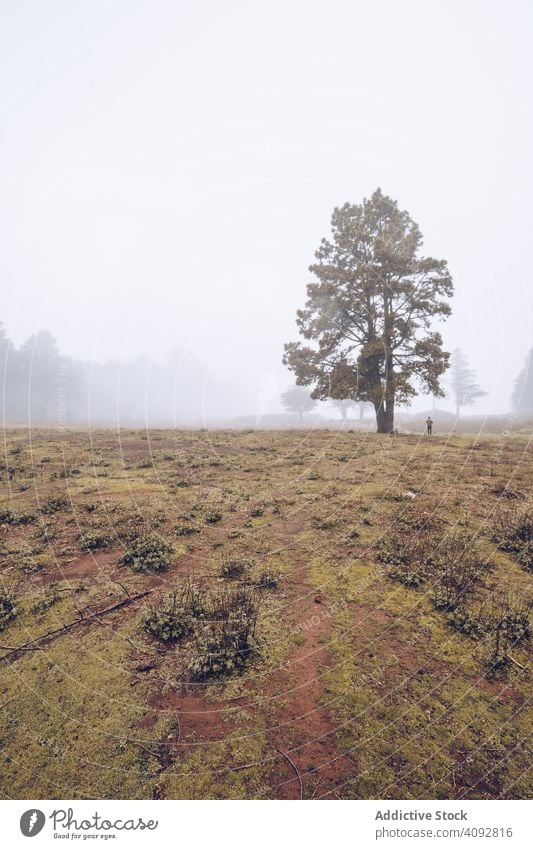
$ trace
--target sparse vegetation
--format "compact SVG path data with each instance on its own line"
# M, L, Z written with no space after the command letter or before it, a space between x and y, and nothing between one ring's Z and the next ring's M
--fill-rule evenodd
M220 567L220 576L226 579L240 579L244 577L248 571L249 565L247 562L237 559L228 559L223 561Z
M64 509L68 506L68 500L63 496L59 495L57 496L48 498L43 504L41 509L43 514L49 515L57 512Z
M21 512L12 510L8 507L2 506L0 509L0 525L4 524L11 525L24 525L28 524L34 520L34 515L29 512Z
M31 613L42 614L48 610L59 600L60 596L56 583L52 583L39 593L37 598L31 607Z
M277 727L275 746L290 752L302 775L304 798L327 796L331 786L343 798L526 798L531 793L526 706L529 697L530 601L528 518L532 511L528 436L494 440L455 436L429 444L416 438L313 431L304 440L294 432L208 432L160 431L149 436L158 481L151 468L139 468L147 454L146 432L123 431L119 446L112 431L71 432L59 452L54 433L41 429L32 434L33 468L47 470L36 479L16 467L16 490L6 484L1 503L10 511L0 524L1 572L9 603L0 605L3 724L3 777L12 796L49 798L57 784L57 751L61 752L61 787L69 796L147 798L260 798L290 795L294 772L280 762L266 729ZM19 430L7 435L9 457L27 457L27 443ZM43 651L22 651L3 660L9 650L52 631ZM69 480L68 495L59 473L63 468L81 471ZM21 524L12 517L38 515L38 519ZM327 781L320 766L325 756L330 766ZM23 446L20 454L10 455L12 444ZM353 753L356 766L341 755Z
M532 602L523 600L510 593L506 592L492 599L491 626L492 646L489 661L489 672L493 672L498 669L506 666L511 662L515 662L511 655L511 651L523 640L529 640L531 633L531 611L533 606Z
M17 615L17 610L16 601L13 592L5 588L0 588L0 632L4 630L7 626Z
M532 554L533 548L533 512L526 508L510 508L502 509L495 515L493 525L493 539L501 550L515 554L519 563L526 569L531 570L533 562Z
M179 640L192 630L194 620L202 616L204 612L204 608L200 591L192 581L188 581L185 585L169 594L166 598L160 599L158 603L152 606L144 622L144 629L150 635L164 642L171 642Z
M108 534L98 530L92 529L88 529L79 533L79 543L82 550L91 552L107 548L111 545L111 539Z
M188 667L188 671L193 680L204 680L208 678L230 675L243 669L250 660L257 649L255 636L259 607L257 599L252 591L245 589L233 591L222 590L211 594L208 598L206 613L206 621L200 623L195 632L194 646L191 652Z
M176 525L175 532L176 536L181 537L191 536L200 532L198 528L190 525Z
M172 546L156 533L150 532L133 538L127 550L121 558L120 563L129 567L136 572L158 572L167 570L171 563Z
M279 576L273 571L268 569L262 571L257 581L257 587L260 589L274 589L278 586Z
M212 511L207 512L205 516L205 522L208 524L216 524L220 522L223 518L221 512L214 510L210 510Z
M489 566L479 553L476 542L467 535L448 528L437 518L433 518L426 510L413 508L408 512L400 512L394 521L392 529L384 536L379 539L376 547L378 559L388 567L388 574L405 585L417 587L428 582L431 588L431 596L436 607L443 610L452 611L471 593Z

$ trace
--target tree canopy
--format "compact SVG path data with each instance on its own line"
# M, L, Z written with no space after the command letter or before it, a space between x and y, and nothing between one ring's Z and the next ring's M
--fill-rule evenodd
M297 328L308 344L292 342L286 344L283 361L295 374L299 385L312 386L312 397L368 401L375 407L378 432L387 432L393 429L395 404L407 404L419 389L436 396L444 396L439 379L448 366L449 354L443 350L441 335L433 329L433 320L445 318L452 312L448 300L453 295L453 283L445 261L419 255L423 238L417 225L406 211L400 210L397 203L378 189L358 206L347 203L332 213L330 240L324 238L315 254L316 261L309 269L317 279L308 284L306 306L297 312Z
M512 398L513 409L521 415L529 415L533 414L533 347L527 355L525 362L515 381Z
M461 407L473 405L477 399L486 396L486 392L480 388L476 381L476 376L474 371L470 369L467 357L460 348L458 348L453 351L451 358L450 383L452 392L456 407L456 413L458 417Z
M304 413L309 411L316 406L316 401L312 398L307 390L300 386L292 386L281 395L281 400L284 407L290 412L296 412L299 416L301 422Z

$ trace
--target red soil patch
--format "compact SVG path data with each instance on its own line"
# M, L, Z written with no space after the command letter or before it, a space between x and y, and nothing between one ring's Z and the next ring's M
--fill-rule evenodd
M332 790L336 784L344 781L353 773L354 763L337 750L335 738L336 725L330 711L320 704L322 691L321 678L322 668L328 665L330 658L326 644L330 626L330 618L318 592L311 587L300 584L300 588L308 591L294 600L293 617L304 642L293 652L284 669L272 676L269 683L279 695L275 723L270 727L269 738L278 755L270 779L270 791L275 798L288 799L319 798L321 794Z
M64 563L60 568L56 568L49 570L43 575L43 579L47 582L61 580L65 580L78 579L92 577L97 577L99 572L104 569L108 575L111 575L116 565L121 552L116 550L112 551L107 550L82 555Z

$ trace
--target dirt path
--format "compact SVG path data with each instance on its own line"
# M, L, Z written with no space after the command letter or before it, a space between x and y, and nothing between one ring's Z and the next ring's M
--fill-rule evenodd
M354 764L338 751L335 740L335 722L329 710L321 705L322 688L321 674L331 661L327 645L331 621L325 604L320 594L312 587L302 582L296 589L300 594L295 600L293 610L295 625L302 641L293 652L284 669L270 679L270 686L280 694L275 711L275 722L270 726L269 739L278 756L270 780L270 796L283 799L300 799L319 798L322 791L329 790L354 770Z

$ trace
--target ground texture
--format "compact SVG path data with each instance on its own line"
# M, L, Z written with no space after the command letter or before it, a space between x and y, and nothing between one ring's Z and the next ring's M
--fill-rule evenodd
M242 432L120 431L12 431L6 433L0 504L0 791L3 798L523 798L531 795L529 615L531 592L531 453L527 435L508 433L492 437L389 437L345 431ZM204 646L206 624L201 618L181 637L164 641L147 632L144 622L186 585L201 594L246 592L254 596L254 637L232 671L195 677L191 671ZM164 570L121 560L145 538L162 541ZM238 563L237 575L224 574L226 564Z

